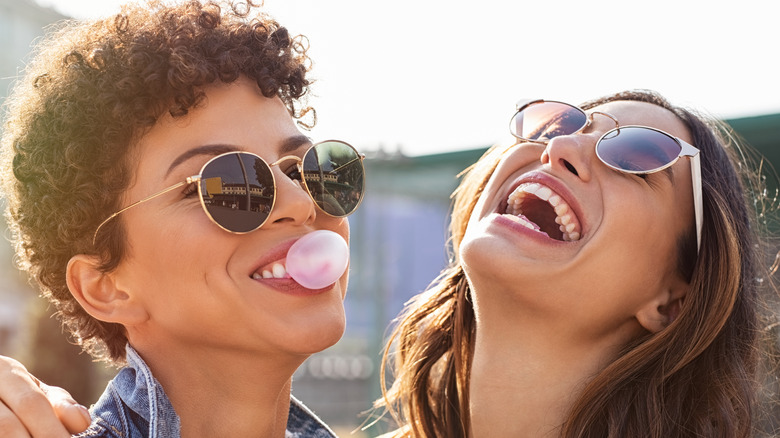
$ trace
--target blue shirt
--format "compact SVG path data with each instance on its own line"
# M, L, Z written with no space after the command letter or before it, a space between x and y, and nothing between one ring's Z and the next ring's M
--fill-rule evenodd
M116 377L110 381L100 399L91 408L92 423L86 431L76 436L80 438L95 437L126 438L180 438L180 423L179 418L159 382L153 377L150 369L134 349L127 344L127 358L128 366L120 370ZM286 438L335 438L333 431L329 428L298 400L291 396L286 434Z

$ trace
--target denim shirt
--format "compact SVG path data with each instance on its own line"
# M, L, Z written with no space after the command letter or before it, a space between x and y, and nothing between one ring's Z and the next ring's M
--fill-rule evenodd
M76 436L80 438L95 437L126 438L180 438L180 423L179 418L159 382L153 377L149 368L135 350L128 344L126 351L128 366L120 370L116 377L110 381L100 399L91 408L92 423L86 431ZM285 438L336 438L334 432L329 428L298 400L291 396L287 427Z

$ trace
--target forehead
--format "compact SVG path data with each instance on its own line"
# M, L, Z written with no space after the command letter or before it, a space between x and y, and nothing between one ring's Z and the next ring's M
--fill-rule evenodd
M621 126L630 125L641 125L656 128L664 131L676 137L678 137L690 143L691 139L689 132L682 120L669 110L653 104L645 102L633 101L615 101L594 107L587 111L589 113L596 111L608 113L616 117Z
M186 151L207 145L223 145L233 150L242 150L256 153L268 160L273 160L278 154L279 145L289 138L301 136L283 101L279 97L268 98L262 95L257 85L241 77L237 82L229 84L218 83L204 87L205 98L202 103L191 109L185 116L175 117L165 113L158 122L139 139L135 146L138 160L142 166L149 164L167 168L175 158ZM203 157L200 161L204 162L209 157Z

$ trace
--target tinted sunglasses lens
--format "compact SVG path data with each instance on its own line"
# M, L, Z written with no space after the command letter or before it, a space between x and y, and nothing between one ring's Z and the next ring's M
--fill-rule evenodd
M327 141L316 145L308 151L303 160L304 180L311 197L321 210L332 216L343 217L352 213L360 203L364 192L364 170L361 158L355 149L345 143L337 141Z
M588 116L579 109L567 104L556 102L540 102L530 104L520 109L510 122L510 131L514 136L530 140L550 139L562 135L568 135L576 132L586 125Z
M204 166L201 176L200 189L203 204L207 212L216 223L227 230L240 233L253 231L262 225L270 213L274 199L274 183L270 168L263 160L253 154L243 153L229 153L215 158Z
M599 142L597 146L598 156L607 164L615 168L630 172L639 173L652 172L664 167L675 160L679 155L681 147L673 138L664 133L643 127L621 127L606 133Z

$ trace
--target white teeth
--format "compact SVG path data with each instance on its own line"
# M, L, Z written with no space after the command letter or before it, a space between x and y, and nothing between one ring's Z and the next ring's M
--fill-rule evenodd
M554 210L556 214L555 222L560 226L560 230L564 241L578 241L581 237L580 225L576 216L574 216L569 205L556 193L550 188L537 183L524 183L517 187L509 196L507 200L507 209L506 214L514 218L518 218L517 222L533 230L540 231L539 226L531 222L523 215L522 204L527 195L532 195L541 200L548 202Z
M281 278L288 278L288 276L285 265L281 263L275 263L270 269L266 269L253 273L251 277L256 280L262 279Z
M286 274L286 270L284 266L278 263L273 265L272 269L274 278L284 278Z
M552 195L552 191L549 188L541 186L536 192L536 196L543 200L548 201L551 195Z

